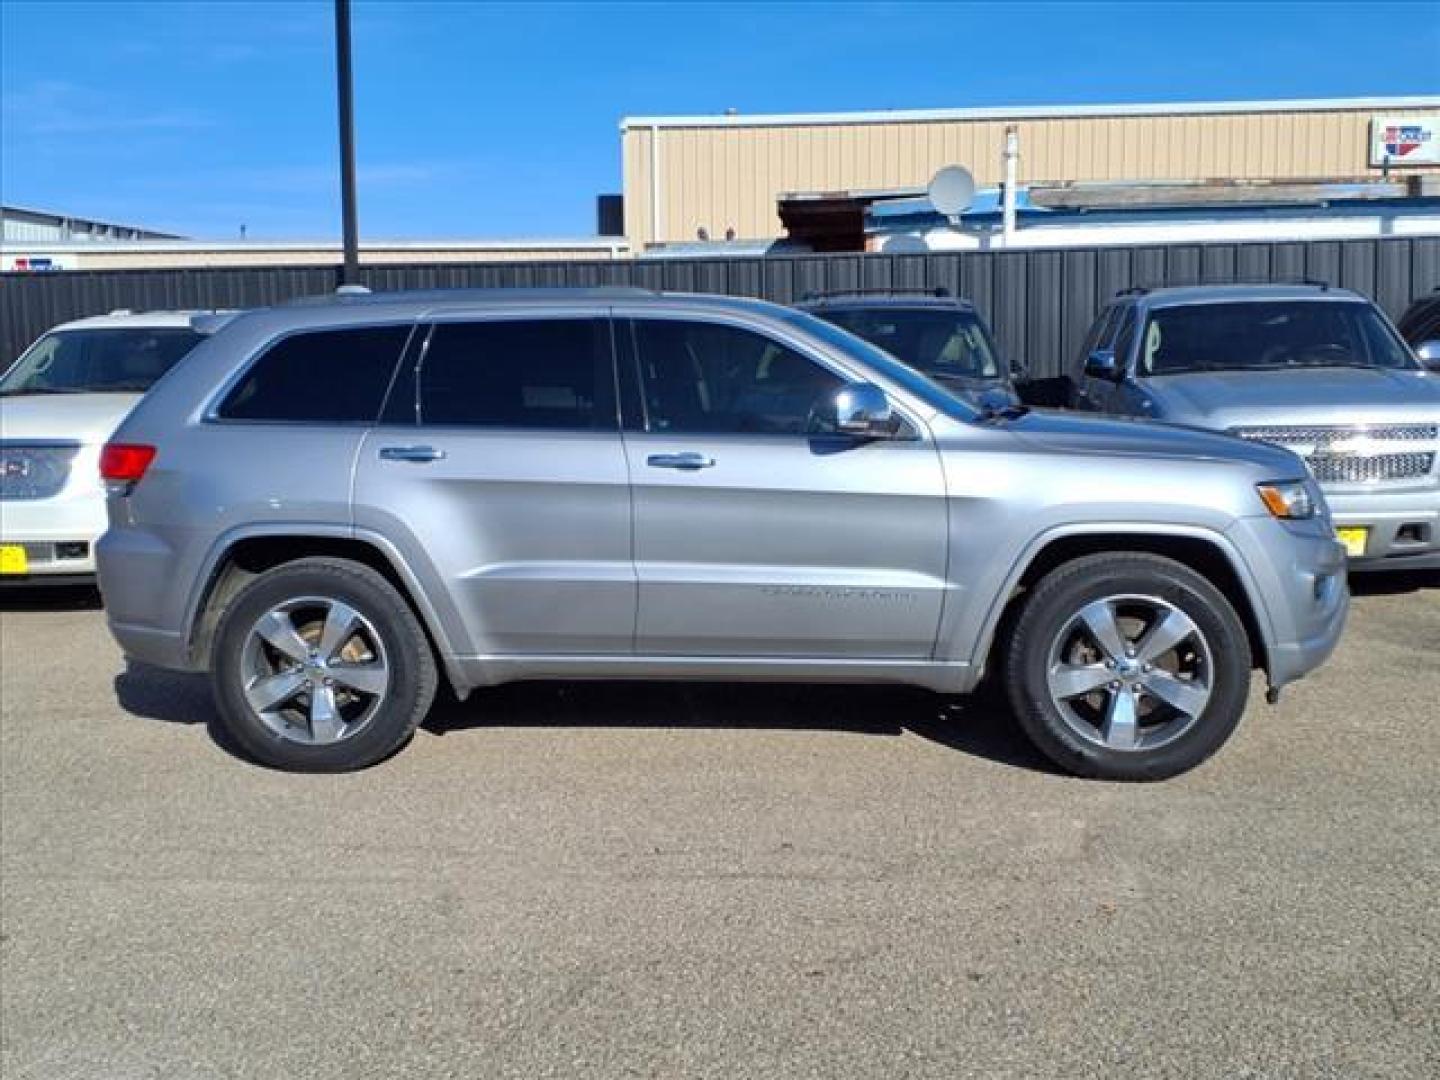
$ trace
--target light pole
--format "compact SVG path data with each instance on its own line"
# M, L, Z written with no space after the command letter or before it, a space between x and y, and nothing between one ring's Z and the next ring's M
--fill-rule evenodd
M335 0L336 45L343 240L344 261L341 278L341 285L358 284L358 234L356 198L350 15L350 0Z

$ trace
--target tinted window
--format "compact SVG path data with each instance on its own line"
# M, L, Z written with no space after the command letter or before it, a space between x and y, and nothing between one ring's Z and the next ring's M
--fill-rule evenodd
M612 429L616 427L611 390L613 383L609 327L607 321L591 319L546 319L437 324L426 350L420 375L421 419L425 424L555 429Z
M6 373L0 384L0 393L144 392L202 339L197 332L185 327L161 328L115 327L89 330L58 331L41 337Z
M1120 320L1111 347L1118 363L1124 369L1129 361L1134 346L1137 322L1133 305L1126 305L1121 309Z
M815 429L815 408L844 383L842 379L790 348L751 331L716 324L657 320L634 322L635 344L649 429L656 432L711 433L802 434Z
M974 416L974 410L961 399L935 382L926 374L900 362L890 354L842 328L806 313L793 309L781 309L770 313L811 336L818 339L849 363L862 365L861 370L878 375L902 388L911 395L942 414L964 418Z
M1321 367L1373 366L1389 368L1414 368L1414 362L1373 306L1355 301L1260 301L1189 305L1155 310L1147 323L1141 356L1142 372L1157 375L1203 370L1252 370Z
M308 422L372 422L377 416L395 367L410 332L408 325L391 327L327 330L294 334L277 342L253 364L222 405L219 414L224 419Z
M1092 353L1106 347L1113 335L1114 323L1119 307L1113 304L1105 307L1092 323L1082 344L1072 372L1072 378L1076 380L1083 379L1084 366Z
M975 313L959 309L876 307L847 310L827 310L816 313L882 348L910 366L934 375L979 378L999 377L999 365L984 325Z
M1398 324L1398 328L1403 337L1412 345L1417 345L1430 340L1440 339L1440 293L1417 301L1405 312Z

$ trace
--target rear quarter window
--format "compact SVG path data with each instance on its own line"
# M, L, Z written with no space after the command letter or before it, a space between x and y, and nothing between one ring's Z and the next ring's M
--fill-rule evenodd
M220 405L218 416L224 420L344 423L375 421L411 329L409 325L309 331L293 334L276 342L254 362Z

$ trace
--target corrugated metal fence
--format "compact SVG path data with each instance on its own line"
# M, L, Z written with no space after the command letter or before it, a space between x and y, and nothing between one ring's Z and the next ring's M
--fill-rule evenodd
M659 289L757 296L788 304L820 290L944 287L975 302L991 323L1006 354L1026 361L1036 379L1059 375L1101 304L1121 288L1204 282L1322 280L1373 297L1394 318L1413 300L1440 285L1440 237L1280 243L1230 243L943 254L797 256L793 257L380 266L362 268L363 282L373 289L630 285ZM267 305L298 296L327 293L337 285L337 267L54 272L49 274L0 274L0 359L11 360L35 337L58 322L117 309L231 308Z

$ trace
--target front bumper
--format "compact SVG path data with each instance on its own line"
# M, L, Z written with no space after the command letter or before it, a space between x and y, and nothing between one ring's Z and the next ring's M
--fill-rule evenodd
M1397 491L1369 490L1326 486L1324 490L1336 527L1364 527L1367 531L1364 554L1350 558L1351 571L1420 569L1440 567L1440 483Z
M0 583L32 577L91 575L95 574L95 542L107 525L103 491L98 486L82 485L72 476L71 485L51 499L0 501L0 544L25 546L29 573L20 577L0 576Z
M1283 523L1267 516L1241 519L1230 531L1250 568L1268 626L1266 668L1271 687L1277 689L1299 679L1325 662L1339 643L1348 613L1350 596L1347 583L1345 550L1322 522Z

